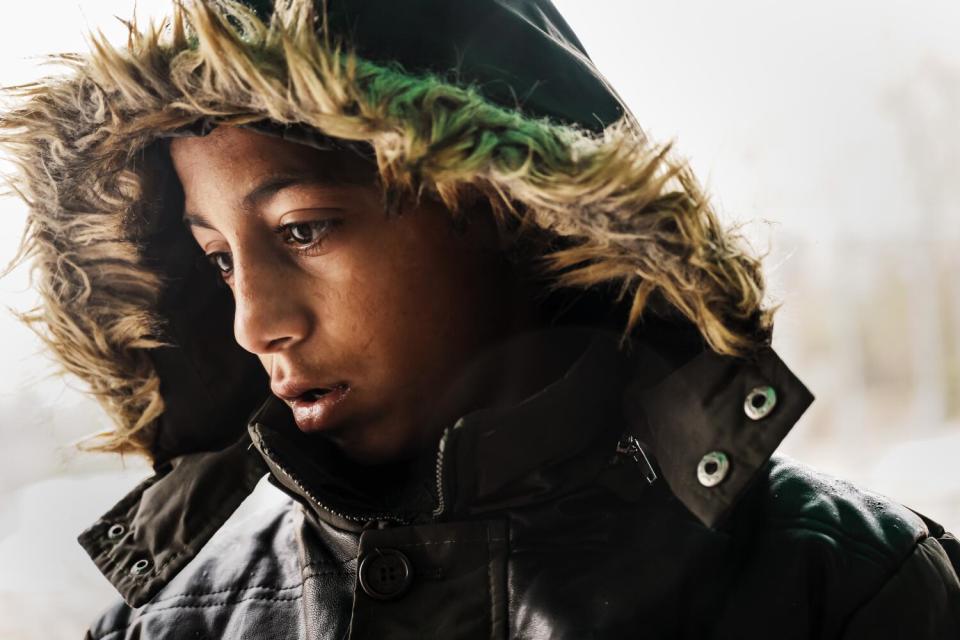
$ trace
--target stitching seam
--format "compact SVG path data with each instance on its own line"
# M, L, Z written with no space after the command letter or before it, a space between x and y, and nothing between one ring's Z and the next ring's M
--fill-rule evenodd
M126 630L145 617L155 613L166 611L182 609L207 609L227 606L249 601L282 602L288 602L300 600L302 595L288 597L260 597L254 596L235 601L227 602L189 605L187 604L170 606L158 609L152 609L137 616L134 620L120 628L115 629L95 638L95 640L103 640L108 637Z

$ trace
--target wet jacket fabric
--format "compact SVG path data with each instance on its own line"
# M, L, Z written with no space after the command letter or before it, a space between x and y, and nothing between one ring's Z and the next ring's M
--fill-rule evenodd
M960 638L960 544L933 519L775 453L814 397L771 347L772 311L763 307L760 268L720 225L690 173L647 137L548 0L341 0L270 3L183 2L165 28L134 30L125 49L98 42L90 56L63 56L68 72L19 89L22 104L0 115L0 140L19 164L15 185L30 207L26 248L37 268L43 311L34 318L66 370L83 379L115 424L95 442L101 449L146 454L157 471L80 536L80 542L123 599L91 624L89 638ZM232 301L181 224L182 196L163 141L225 125L241 126L321 149L350 149L376 161L388 213L404 195L426 193L450 205L480 195L519 230L551 238L546 263L558 286L545 301L556 319L553 325L498 346L509 351L543 339L551 345L535 392L506 397L449 425L434 448L413 461L370 467L352 465L324 440L300 434L284 405L272 397L260 363L232 339ZM255 488L273 499L242 521L227 520Z

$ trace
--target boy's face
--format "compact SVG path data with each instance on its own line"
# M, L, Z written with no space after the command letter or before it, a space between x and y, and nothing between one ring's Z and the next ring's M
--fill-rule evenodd
M288 403L301 430L326 433L353 459L371 463L400 458L435 442L440 430L454 420L465 407L449 400L449 384L484 346L528 324L530 310L516 294L515 279L497 252L497 236L490 218L473 220L461 235L451 227L449 211L431 201L387 219L371 170L360 161L239 128L221 127L206 137L176 138L171 144L172 160L185 192L185 219L195 239L232 289L236 305L234 328L236 342L259 358L270 377L272 391ZM356 179L366 171L372 180ZM347 171L354 180L342 180Z

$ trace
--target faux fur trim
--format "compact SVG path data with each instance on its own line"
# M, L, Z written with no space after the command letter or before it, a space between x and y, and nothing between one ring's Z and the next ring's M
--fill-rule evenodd
M696 325L711 348L723 354L744 355L769 342L774 309L761 308L764 285L759 260L746 252L741 236L721 226L686 163L672 157L670 144L654 145L625 119L597 134L544 119L531 119L487 101L474 89L369 63L328 38L311 0L282 1L268 24L234 1L178 3L169 25L131 26L128 46L117 48L96 37L90 55L58 55L69 73L12 89L18 103L0 117L0 141L18 165L11 183L31 210L22 253L35 264L42 306L26 316L68 371L84 379L116 423L97 445L107 450L150 452L150 427L164 411L159 379L147 352L163 344L163 320L156 310L163 279L149 268L129 223L144 213L142 178L135 163L138 154L160 135L205 119L226 125L265 120L310 126L330 136L371 143L387 193L437 194L453 211L468 194L484 193L498 215L572 239L568 248L539 257L555 286L584 288L612 284L633 302L623 330L629 335L655 294Z

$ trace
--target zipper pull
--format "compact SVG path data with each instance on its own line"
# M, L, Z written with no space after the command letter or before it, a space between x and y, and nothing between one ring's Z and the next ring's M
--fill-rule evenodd
M656 481L658 477L643 448L637 438L632 435L626 434L620 440L617 445L616 453L626 457L643 468L644 476L648 484L652 484Z

